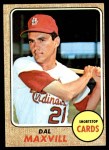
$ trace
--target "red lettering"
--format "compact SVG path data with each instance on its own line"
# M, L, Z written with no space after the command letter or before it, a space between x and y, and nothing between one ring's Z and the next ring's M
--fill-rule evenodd
M85 132L90 132L90 126L87 125L86 128Z
M66 135L63 135L63 142L67 142Z
M40 142L48 142L46 140L46 136L43 136L42 134L42 138Z
M36 135L33 141L34 142L39 142L39 137L37 136Z
M53 136L48 136L49 141L52 142L54 138L54 134Z
M32 135L28 136L26 135L24 139L24 142L32 142Z
M88 125L84 126L77 126L77 131L80 132L98 132L99 130L99 126L98 125L96 126L91 126Z
M82 127L82 132L85 132L85 126Z
M91 132L94 132L95 130L95 126L91 126Z
M97 124L96 126L96 132L100 131L99 130L99 126Z
M79 128L82 126L77 126L77 131L80 132L81 132Z

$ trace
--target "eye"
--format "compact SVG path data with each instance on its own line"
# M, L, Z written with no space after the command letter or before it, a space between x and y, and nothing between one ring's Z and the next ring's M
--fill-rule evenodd
M39 41L43 42L44 40L45 42L45 38L39 38Z
M34 42L34 40L30 39L28 39L29 44Z

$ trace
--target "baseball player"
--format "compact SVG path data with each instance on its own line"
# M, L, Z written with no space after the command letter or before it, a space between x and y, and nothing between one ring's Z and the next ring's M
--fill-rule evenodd
M29 19L28 24L28 30L23 31L21 34L22 39L25 35L28 37L29 45L32 55L32 57L30 56L18 58L14 63L13 72L13 99L19 124L24 125L54 125L68 125L68 118L69 102L72 101L73 105L80 111L88 109L92 110L96 108L97 105L100 100L100 67L86 66L84 69L84 74L80 77L74 72L56 60L56 56L57 48L60 43L60 38L58 34L58 28L55 21L51 16L42 14L36 14ZM96 84L91 94L89 94L90 90L87 86L87 84L92 77L95 80Z

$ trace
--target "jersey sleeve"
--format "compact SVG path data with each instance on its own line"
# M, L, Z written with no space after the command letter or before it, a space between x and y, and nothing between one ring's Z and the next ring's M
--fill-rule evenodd
M41 66L40 66L36 63L32 61L32 60L27 57L20 57L22 58L18 58L14 63L14 66L13 64L14 69L19 76L19 73L26 71L37 70L43 71L42 70Z
M77 110L82 111L86 109L87 104L89 97L89 95L88 95L90 91L89 87L86 86L86 87L78 96L73 99L73 103Z
M55 80L55 79L50 76L50 75L43 71L33 70L34 71L29 71L20 73L19 76L22 81L30 88L35 91L40 93L43 92L43 88L47 86L49 84Z
M89 94L90 90L88 86L86 86L83 91L79 94L78 95L78 96L73 99L73 103L79 103L80 102Z
M77 110L82 111L84 111L86 109L89 98L89 95L86 97L81 101L77 103L74 103L74 107L75 106Z
M30 60L26 57L24 57L17 59L14 63L14 70L21 81L23 81L24 84L32 90L41 93L39 92L43 92L43 88L45 87L53 81L55 80L54 78L49 75L49 74L42 70L42 68L36 63Z

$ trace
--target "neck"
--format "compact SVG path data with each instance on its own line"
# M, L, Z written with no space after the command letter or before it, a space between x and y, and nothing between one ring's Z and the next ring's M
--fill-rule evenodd
M56 50L54 54L54 51L52 55L50 55L52 56L44 60L46 61L43 62L38 64L44 69L42 70L46 70L45 71L53 69L56 65Z
M45 71L53 69L56 65L56 61L53 62L49 64L45 64L44 62L44 64L40 64L44 71L45 69Z

